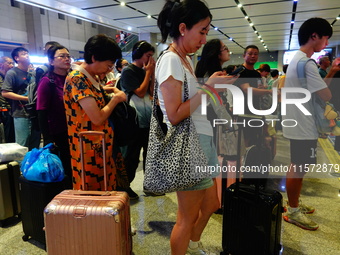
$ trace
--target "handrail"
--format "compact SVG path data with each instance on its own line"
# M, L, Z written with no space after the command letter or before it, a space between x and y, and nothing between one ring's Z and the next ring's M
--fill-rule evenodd
M139 37L136 35L132 34L127 37L127 39L128 39L126 44L120 46L123 53L124 52L129 52L125 55L128 55L132 50L134 44L138 42Z

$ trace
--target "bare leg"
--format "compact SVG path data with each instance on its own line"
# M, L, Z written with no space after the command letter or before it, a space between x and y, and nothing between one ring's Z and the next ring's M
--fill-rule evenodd
M201 237L201 235L209 220L211 216L219 207L219 203L218 199L217 192L216 180L214 178L214 185L206 190L201 206L199 213L199 216L195 224L191 234L191 238L189 238L193 241L199 241Z
M199 213L201 206L206 190L199 190L195 191L177 191L178 208L177 217L176 223L172 231L171 235L170 240L172 255L184 255L188 247L193 227L199 216Z

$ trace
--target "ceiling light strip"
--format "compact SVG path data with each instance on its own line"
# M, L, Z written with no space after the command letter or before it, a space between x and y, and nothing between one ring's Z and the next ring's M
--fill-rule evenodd
M290 50L292 37L295 21L296 12L297 8L298 1L294 0L293 0L292 15L292 17L290 23L290 32L288 46L288 50Z
M220 33L224 36L226 37L231 41L243 49L245 48L241 45L231 37L222 31L217 27L216 27L212 24L210 24L212 28Z
M133 10L142 14L146 17L148 18L152 18L156 20L158 19L152 15L149 14L137 9L126 3L124 1L114 0L116 2L123 7L127 7ZM141 1L135 1L133 2L129 2L132 3L137 3ZM122 4L123 2L123 6Z
M262 37L255 27L255 26L251 19L245 10L243 4L238 1L240 0L235 0L235 2L237 6L241 11L251 27L252 27L255 33L263 46L268 53L269 51L269 50Z
M340 21L340 13L331 24L333 26L339 19Z

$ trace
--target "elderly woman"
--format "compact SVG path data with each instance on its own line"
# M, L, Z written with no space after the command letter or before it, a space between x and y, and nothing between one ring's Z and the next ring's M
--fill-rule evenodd
M66 113L71 154L71 162L73 174L73 189L100 190L104 190L104 181L103 164L106 164L108 177L108 190L114 190L116 187L116 170L112 154L114 133L112 128L109 123L108 118L117 104L126 100L125 93L113 87L114 95L108 103L105 102L103 91L101 87L99 78L105 75L113 69L115 61L121 57L121 51L115 40L105 35L97 35L90 38L85 45L84 54L85 62L79 65L75 65L75 69L66 77L64 92L64 101ZM107 162L103 162L102 150L100 137L89 137L85 139L84 153L85 170L85 179L86 187L81 187L81 169L79 139L78 133L82 131L101 131L105 132L106 154Z

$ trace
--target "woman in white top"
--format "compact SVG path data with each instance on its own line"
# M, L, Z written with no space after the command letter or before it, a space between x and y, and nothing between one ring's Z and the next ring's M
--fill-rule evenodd
M202 45L206 43L206 37L209 31L212 16L209 10L205 4L199 0L190 0L178 1L168 0L159 15L158 21L158 25L161 31L163 42L165 42L168 36L172 37L173 41L168 50L163 53L156 65L156 78L159 85L158 96L159 94L159 103L167 125L176 125L191 115L193 121L200 138L200 142L208 161L208 165L214 165L218 164L216 150L213 145L212 138L213 133L211 125L207 119L206 115L201 115L201 95L205 92L196 87L200 86L195 75L193 65L187 54L196 52ZM200 237L212 213L218 209L218 201L215 181L208 177L195 186L185 190L177 191L178 209L177 216L177 220L171 235L171 250L173 255L184 255L186 252L190 254L206 254L199 245ZM222 72L215 72L205 83L209 85L231 83L235 80L225 76L224 77ZM183 84L186 76L189 92L189 100L183 102ZM203 84L202 89L209 89Z

